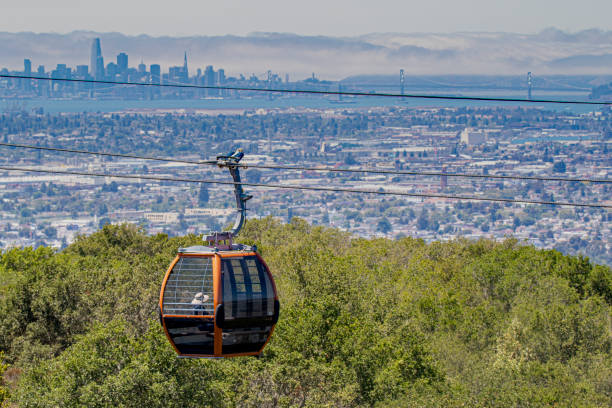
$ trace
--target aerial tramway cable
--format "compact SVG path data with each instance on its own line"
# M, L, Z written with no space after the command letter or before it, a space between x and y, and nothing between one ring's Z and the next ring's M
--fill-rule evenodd
M190 89L209 89L274 93L290 93L320 95L379 97L443 100L486 101L497 102L512 102L525 103L558 104L595 105L612 105L612 101L589 101L567 100L541 99L533 99L486 97L454 96L419 94L373 93L375 92L345 91L305 90L291 89L261 88L230 86L214 86L189 84L145 83L141 83L116 81L62 78L53 78L19 75L14 75L0 74L0 78L36 80L69 82L114 85L146 86L147 87L166 87Z
M418 193L388 191L380 190L367 190L351 188L303 186L284 184L254 183L244 182L234 182L205 179L194 179L139 175L126 175L77 171L43 169L7 166L0 166L1 170L44 173L117 178L143 180L148 180L191 183L208 184L237 185L257 187L313 191L358 193L366 194L396 196L430 198L438 198L460 200L466 200L509 203L524 204L530 204L592 208L612 209L612 204L579 203L531 200L498 198L470 196L463 196L444 194Z
M413 171L378 169L365 169L361 168L355 169L348 168L320 167L293 166L285 165L263 165L243 163L235 166L242 168L275 169L326 172L368 173L373 174L406 175L460 177L469 178L523 180L539 181L579 182L588 183L612 183L610 179L546 177L499 175L459 173L453 173L426 171ZM215 165L216 161L202 161L179 159L145 156L130 154L99 152L71 149L0 142L0 146L59 152L95 155L111 157L171 162L198 165Z

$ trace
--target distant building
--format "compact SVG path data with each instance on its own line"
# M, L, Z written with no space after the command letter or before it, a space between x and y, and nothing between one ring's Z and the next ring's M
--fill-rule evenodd
M111 63L107 64L106 71L106 75L107 75L109 79L114 80L116 75L119 73L118 66L113 62L109 62Z
M235 213L235 209L227 209L205 208L185 208L185 216L227 216Z
M160 84L161 82L161 69L159 64L152 64L151 66L150 64L151 83L156 84Z
M205 86L215 86L217 85L216 78L216 74L213 68L213 66L207 66L205 70L204 76L205 80ZM218 89L208 89L208 95L211 96L218 96L219 94Z
M178 220L179 214L174 212L165 212L163 213L145 213L144 218L151 222L156 223L165 223L163 224L176 223Z
M168 76L170 83L175 84L184 82L183 81L183 67L181 66L173 66L175 67L170 67L169 70Z
M69 70L66 65L67 64L57 64L57 65L56 69L52 71L51 76L52 78L63 79L68 78L69 76Z
M76 69L75 74L76 79L90 79L89 73L88 69L89 69L88 65L77 65ZM77 90L81 91L90 90L92 84L84 83L77 83L76 86Z
M530 72L528 72L527 79L528 95L528 99L531 100L532 98L532 85L533 87L532 73Z
M218 85L221 86L225 86L226 84L226 78L224 69L219 69L216 76L218 81ZM226 90L220 90L220 92L222 96L226 96L228 95L228 91Z
M24 75L27 76L31 76L32 74L32 69L31 60L27 59L24 59ZM23 89L27 91L31 90L31 80L23 80L22 85L23 83Z
M90 71L92 75L97 80L104 80L104 62L101 51L100 38L95 38L92 43L91 52L90 67Z
M185 50L184 56L184 60L183 73L185 82L187 82L189 77L189 73L187 59L187 54Z
M119 72L121 75L125 75L127 73L128 67L128 55L125 53L122 53L118 54L116 59Z
M79 79L85 79L88 77L89 71L88 72L89 67L86 65L78 65L76 68L76 74Z
M224 85L226 82L226 78L224 69L219 69L218 72L218 81L219 85Z
M485 133L481 130L470 128L466 128L461 132L460 137L461 142L467 145L472 145L481 144L486 142L486 137Z

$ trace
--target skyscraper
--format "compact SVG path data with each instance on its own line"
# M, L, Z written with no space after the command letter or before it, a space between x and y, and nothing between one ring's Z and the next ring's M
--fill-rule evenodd
M216 74L213 68L213 66L207 66L204 73L205 81L205 85L210 87L215 86L216 86ZM207 91L207 95L210 96L218 96L219 93L217 89L208 89Z
M90 68L91 75L97 80L101 80L104 79L104 63L101 51L100 38L95 38L92 43L91 51Z
M115 80L116 75L120 74L119 73L118 65L113 62L110 62L106 67L106 73L107 77L111 80Z
M219 69L218 72L218 81L219 85L224 85L226 84L226 80L225 73L224 69Z
M117 55L117 64L120 75L128 71L128 55L125 53L121 53Z
M189 76L188 66L187 61L187 57L186 50L184 54L184 59L183 74L185 82L188 82Z
M88 68L90 68L86 65L77 65L76 70L76 74L79 79L87 79L88 75Z
M28 59L24 59L24 75L26 76L30 76L32 75L32 71L31 60ZM31 80L23 80L23 89L28 90L32 89L31 88Z
M150 67L151 79L151 83L156 84L160 84L161 82L161 69L159 64L151 64Z
M532 98L532 73L530 72L528 72L527 79L528 95L528 99L531 100Z
M150 67L150 80L152 84L161 84L161 68L159 64L151 64ZM161 89L158 87L153 87L152 91L152 95L153 97L161 95Z
M89 67L88 65L77 65L76 70L76 78L79 79L88 79L90 78L89 73L88 71ZM83 91L91 89L92 84L84 83L80 83L76 84L76 89L80 91Z

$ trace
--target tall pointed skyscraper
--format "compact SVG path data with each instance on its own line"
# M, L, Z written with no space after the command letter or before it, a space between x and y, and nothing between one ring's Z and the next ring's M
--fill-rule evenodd
M187 59L187 55L185 50L184 57L183 75L185 82L187 82L189 78L188 66Z
M95 38L92 43L91 51L90 68L90 72L94 79L99 80L104 79L104 63L101 51L100 38Z

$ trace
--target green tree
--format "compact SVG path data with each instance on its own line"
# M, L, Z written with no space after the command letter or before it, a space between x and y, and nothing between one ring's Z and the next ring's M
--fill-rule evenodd
M377 226L377 230L386 234L392 230L392 226L389 220L385 217L384 217L378 222Z
M5 358L4 352L0 351L0 407L4 407L8 406L9 396L10 396L9 389L6 384L4 377L5 373L10 366L4 362L4 356Z
M566 171L566 165L564 161L558 161L560 162L555 162L553 165L553 172L558 173L565 173Z
M612 338L608 323L612 302L612 270L581 257L566 256L555 250L540 250L511 239L502 242L457 240L430 243L407 237L394 240L356 238L337 229L313 226L296 217L286 225L272 218L248 221L238 241L257 245L275 277L281 303L281 317L261 359L243 358L210 361L177 359L156 318L160 282L178 247L201 244L201 236L170 238L162 234L151 236L131 225L107 225L91 236L82 236L60 253L46 247L13 249L0 253L0 346L6 364L10 364L11 403L21 406L170 406L193 407L310 406L381 407L426 406L612 406Z

